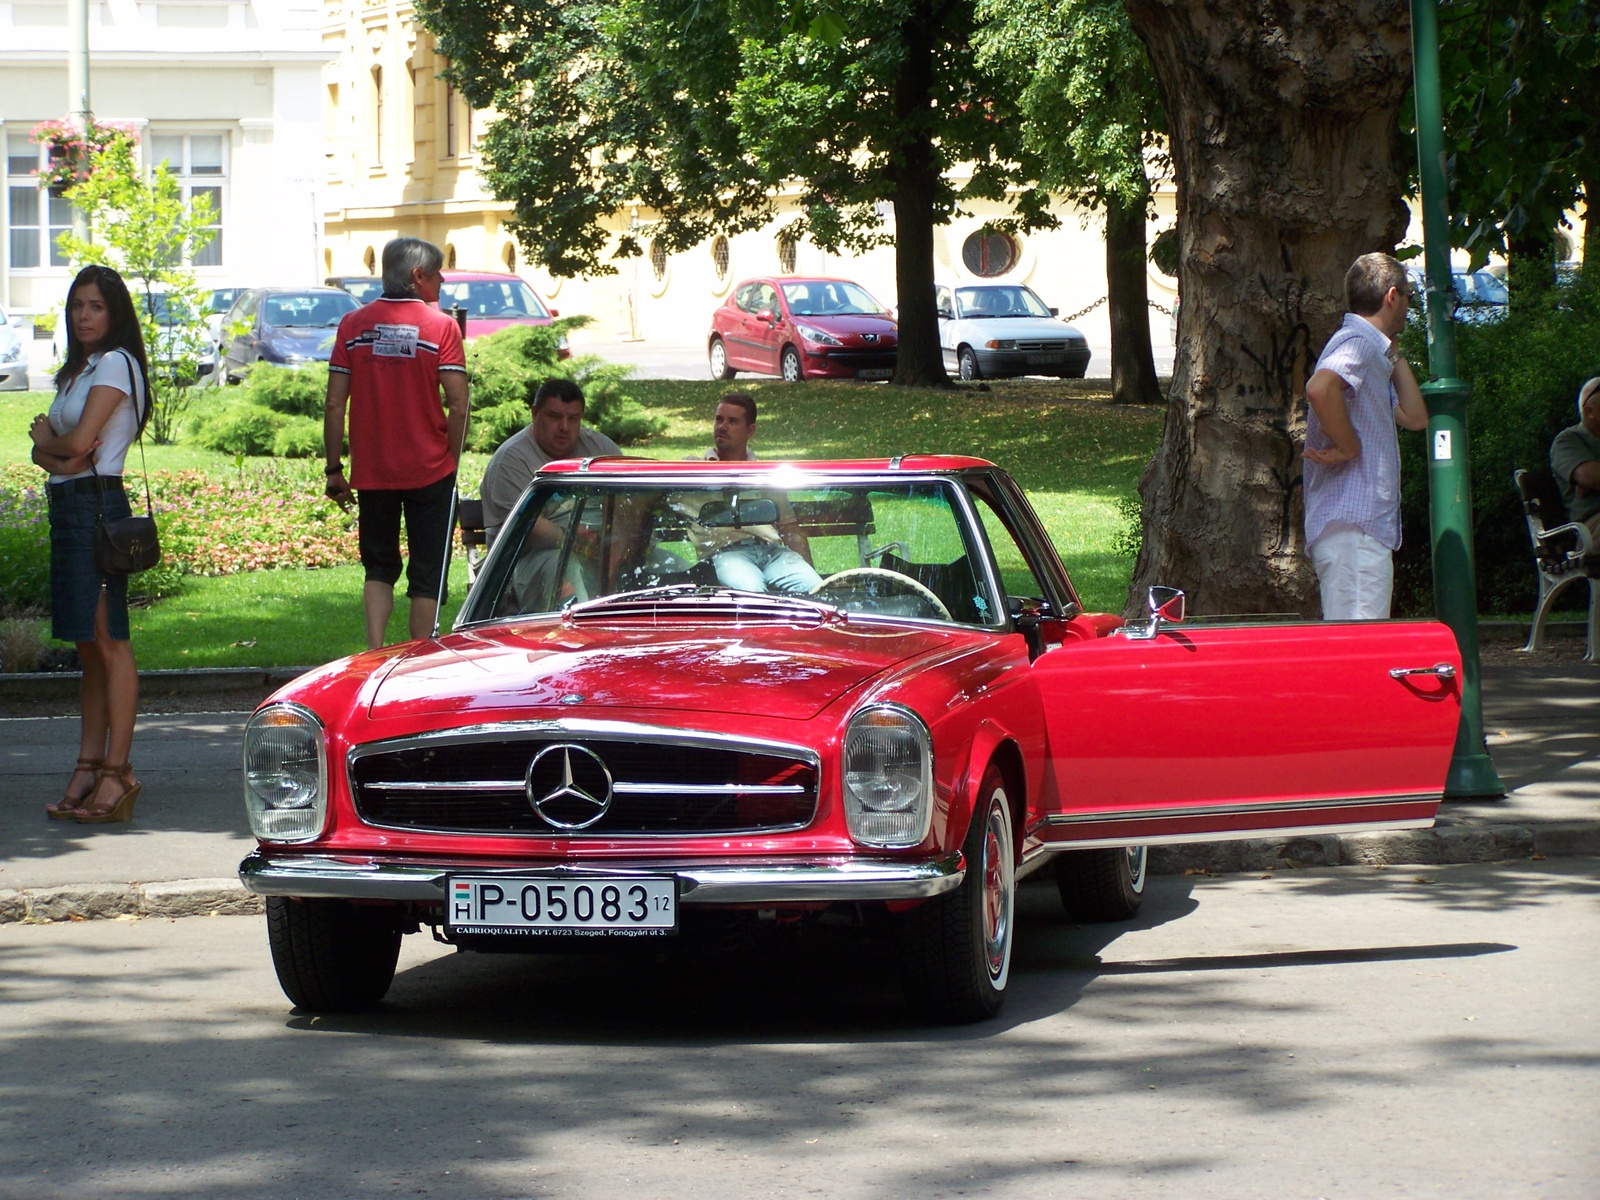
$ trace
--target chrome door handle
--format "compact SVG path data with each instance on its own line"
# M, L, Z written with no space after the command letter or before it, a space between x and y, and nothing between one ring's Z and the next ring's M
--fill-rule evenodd
M1404 668L1392 668L1389 672L1391 678L1398 679L1409 676L1422 675L1433 675L1446 680L1454 678L1457 670L1451 665L1446 663L1440 663L1430 667Z

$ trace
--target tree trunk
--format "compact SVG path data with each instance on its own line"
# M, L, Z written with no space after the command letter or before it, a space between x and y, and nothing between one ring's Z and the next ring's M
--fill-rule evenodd
M913 0L900 30L905 51L896 75L894 104L896 128L903 131L889 167L893 181L896 230L896 276L898 299L898 354L893 383L912 386L950 386L939 343L934 276L933 235L941 173L936 155L937 115L929 103L933 93L935 33L941 28L933 10L933 0Z
M893 382L900 385L946 387L951 383L944 366L938 331L934 271L934 182L925 177L902 180L897 187L895 200L896 240L896 273L898 300L898 356Z
M1150 329L1146 264L1146 205L1142 199L1131 207L1110 199L1106 209L1106 263L1111 344L1112 402L1134 404L1160 404L1162 399L1154 365Z
M1305 554L1300 461L1305 415L1304 386L1319 351L1343 317L1343 275L1360 253L1392 249L1406 228L1404 155L1396 117L1410 85L1409 7L1399 0L1125 0L1135 30L1149 51L1168 118L1177 189L1183 319L1162 442L1140 481L1144 535L1127 609L1142 612L1145 587L1159 582L1184 588L1196 613L1297 612L1314 616L1319 610L1314 573Z

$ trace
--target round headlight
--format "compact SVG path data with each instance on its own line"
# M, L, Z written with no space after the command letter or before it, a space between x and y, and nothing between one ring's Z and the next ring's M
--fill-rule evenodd
M926 838L932 816L932 741L923 722L909 710L895 705L876 705L861 710L852 719L844 742L842 779L847 822L852 838L864 844L887 848L915 846Z
M254 836L267 841L297 841L316 837L322 832L326 813L326 754L322 726L313 713L297 705L275 704L257 711L247 723L244 740L244 799Z

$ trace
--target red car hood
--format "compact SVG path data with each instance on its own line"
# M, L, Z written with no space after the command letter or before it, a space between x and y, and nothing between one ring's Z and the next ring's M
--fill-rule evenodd
M802 720L812 717L845 692L906 658L936 650L963 636L962 631L879 625L729 625L685 624L666 627L644 624L572 625L545 620L452 635L437 643L423 643L400 659L375 690L371 710L373 719L562 705L574 713L599 707L715 712Z
M793 319L796 323L809 325L840 337L867 333L879 335L883 345L893 345L897 340L897 322L890 317L864 314L821 315L813 316L794 314Z

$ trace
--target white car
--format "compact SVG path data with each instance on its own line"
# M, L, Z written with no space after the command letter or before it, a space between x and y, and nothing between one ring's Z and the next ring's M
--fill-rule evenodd
M31 323L22 318L13 318L4 310L0 308L0 391L26 391L28 387L29 354L28 350L32 337Z
M945 367L967 380L1033 375L1082 378L1091 358L1086 337L1057 317L1059 310L1046 305L1028 286L999 283L936 287L941 345Z
M222 314L206 309L204 329L196 330L169 303L167 291L156 291L147 300L144 292L136 288L130 291L135 303L142 309L151 301L158 328L156 344L146 346L152 372L169 357L194 359L199 381L208 382L219 358L212 328L220 325ZM52 339L53 358L56 363L64 361L67 349L67 325L64 304L56 308L57 319ZM233 288L211 293L211 304L215 304L217 294L240 294L245 289ZM223 312L232 303L230 299L223 306Z

